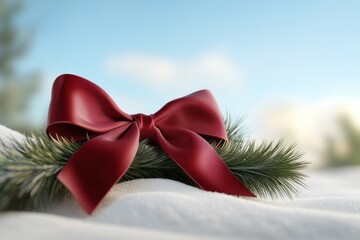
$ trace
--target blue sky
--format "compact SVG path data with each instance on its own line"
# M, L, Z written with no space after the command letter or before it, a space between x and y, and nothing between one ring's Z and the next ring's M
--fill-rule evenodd
M46 84L40 95L33 100L32 115L33 121L41 121L46 115L51 83L58 74L71 73L82 76L95 82L111 94L121 108L130 113L144 112L149 113L155 111L170 99L182 96L202 88L208 88L213 91L223 111L227 110L233 114L246 117L250 129L257 128L254 123L260 112L272 104L285 104L292 101L305 102L311 107L312 103L336 99L357 100L360 87L360 1L198 1L82 1L28 0L18 22L24 26L33 26L36 30L31 49L20 65L23 70L37 69L42 71Z

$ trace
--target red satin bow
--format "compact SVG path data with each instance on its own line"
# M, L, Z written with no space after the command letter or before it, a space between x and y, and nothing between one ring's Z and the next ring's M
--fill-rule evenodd
M86 212L91 213L97 206L111 188L125 173L131 164L136 154L140 140L147 138L159 145L169 157L177 163L199 186L206 190L221 192L234 195L255 196L234 176L211 146L203 137L219 140L227 140L227 135L221 115L214 98L209 91L203 90L172 101L168 103L156 113L148 116L143 114L129 115L120 110L113 101L101 88L87 80L77 76L68 74L59 76L54 82L48 118L47 133L53 136L61 136L78 141L91 137L69 160L57 177L70 191L82 206Z

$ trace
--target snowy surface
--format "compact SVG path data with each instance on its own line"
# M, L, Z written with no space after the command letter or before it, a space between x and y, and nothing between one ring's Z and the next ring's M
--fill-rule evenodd
M19 141L23 140L25 138L24 135L20 134L19 132L15 131L9 129L4 126L0 125L0 141L6 145L6 146L11 147L12 139L15 139Z
M308 172L309 177L307 181L308 188L302 191L300 197L294 200L282 200L277 202L266 200L240 198L223 194L208 192L170 180L158 179L136 180L123 183L115 186L98 209L90 216L86 215L72 198L67 201L51 209L47 213L24 212L5 212L0 214L0 227L1 239L178 239L353 239L359 239L360 231L360 168L349 168L321 172ZM11 131L0 126L0 139L6 138Z

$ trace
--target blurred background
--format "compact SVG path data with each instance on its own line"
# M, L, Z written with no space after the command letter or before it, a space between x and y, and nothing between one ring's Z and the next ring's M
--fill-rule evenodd
M250 137L260 141L264 139L273 140L283 138L290 143L296 141L306 160L312 161L311 168L319 168L345 166L360 164L360 1L305 0L301 1L234 1L188 0L176 1L156 0L148 1L84 0L80 1L30 0L26 1L0 0L0 124L20 131L45 127L52 83L57 76L64 73L72 73L88 79L99 85L109 93L123 110L129 113L153 113L169 100L206 88L213 92L224 114L229 111L232 116L242 116Z

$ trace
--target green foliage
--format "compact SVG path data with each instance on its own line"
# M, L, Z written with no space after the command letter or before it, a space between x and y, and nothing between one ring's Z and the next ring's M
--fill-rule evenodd
M40 78L38 72L33 72L20 75L18 70L16 67L16 61L22 57L28 48L30 33L26 33L23 29L19 29L15 22L16 14L21 10L22 6L21 1L12 1L0 0L0 123L17 130L23 130L24 122L19 121L24 118L22 115L26 109L30 98L37 90L40 84Z
M49 206L50 204L69 196L68 192L56 178L57 175L73 154L82 144L66 140L62 138L52 139L42 132L36 132L27 136L25 142L13 140L13 148L7 148L4 143L0 143L1 152L0 157L0 210L19 209L37 209ZM300 154L296 153L293 146L285 146L281 141L276 143L263 143L258 146L253 141L246 141L241 130L239 120L232 124L228 119L227 128L229 139L229 143L213 143L214 147L235 176L248 188L259 197L269 197L273 198L296 195L298 187L304 187L303 181L305 176L300 171L308 164L300 160ZM197 186L181 169L177 164L173 161L158 147L150 145L144 141L139 144L139 149L133 162L121 181L144 178L165 178L180 181L193 186Z
M27 136L24 141L12 140L13 148L9 148L2 142L0 142L0 178L0 209L6 209L10 210L17 209L26 209L43 208L59 199L63 199L66 195L67 190L63 186L56 178L57 175L72 155L82 145L65 139L51 139L43 132L36 132Z
M231 122L228 118L226 126L229 137L229 143L223 146L217 147L217 151L225 163L240 181L256 195L260 197L269 197L273 198L284 197L292 198L292 196L297 194L298 186L305 187L303 182L305 175L300 171L305 168L308 163L300 160L302 154L296 152L295 145L286 146L281 140L277 142L263 142L258 145L252 140L245 141L239 121Z
M349 118L345 116L341 116L338 120L338 125L340 128L340 133L344 142L340 145L345 148L340 152L338 147L340 143L338 138L330 137L327 138L327 143L325 152L324 156L325 160L325 167L336 167L356 165L360 165L360 131Z

